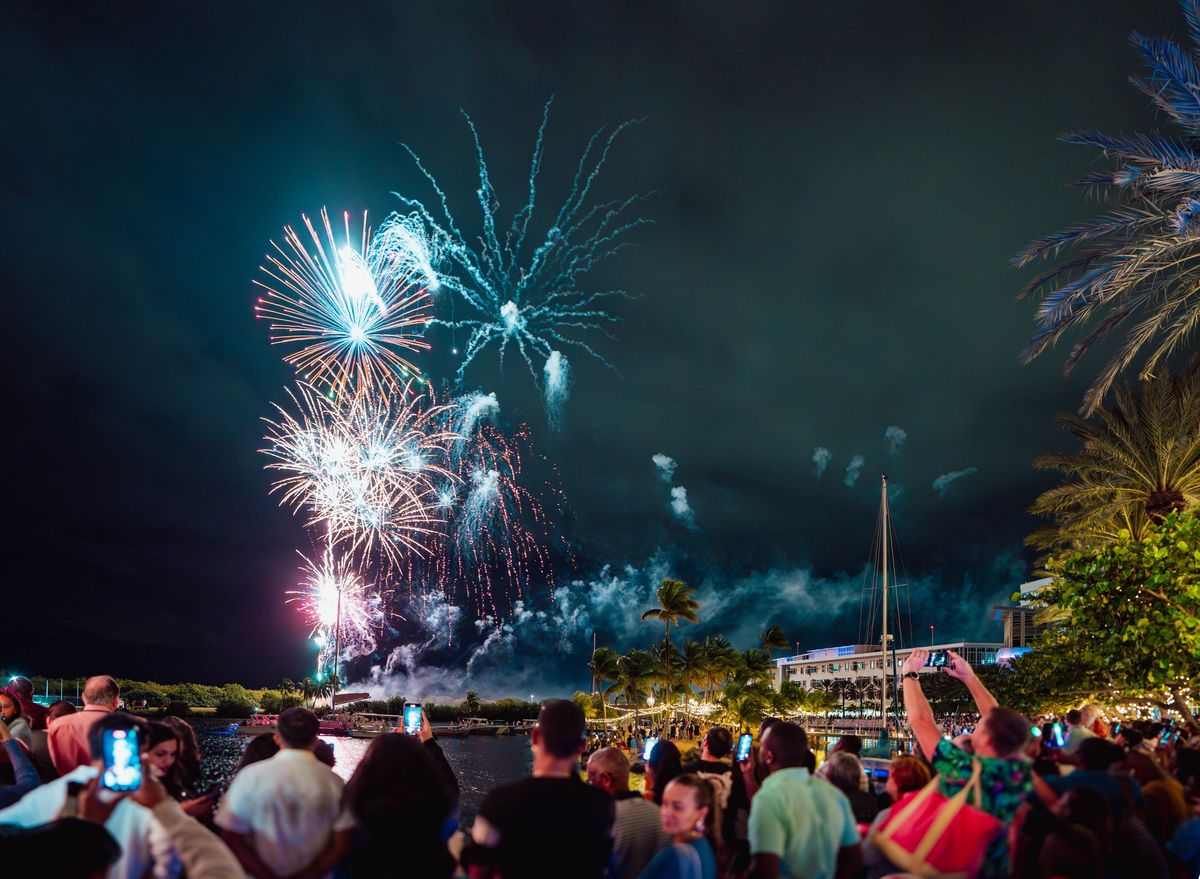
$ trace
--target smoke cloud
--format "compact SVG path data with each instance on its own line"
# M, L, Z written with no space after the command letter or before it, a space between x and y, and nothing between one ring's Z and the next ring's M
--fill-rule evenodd
M563 410L568 394L571 377L568 359L555 349L550 354L544 366L544 386L546 409L549 426L555 430L561 430Z
M943 474L937 477L932 484L932 488L936 491L939 497L944 497L950 485L957 480L978 472L978 467L971 466L961 470L953 471Z
M693 511L689 504L687 497L687 489L683 486L673 486L670 491L671 497L671 508L674 515L682 522L690 528L694 528L695 526Z
M657 453L652 456L652 461L659 471L660 476L666 483L671 483L678 464L676 460L665 454L661 453Z
M832 453L827 448L821 447L815 448L812 456L812 460L814 464L814 473L817 479L820 480L832 459Z
M865 464L865 458L861 455L856 454L852 458L846 469L843 481L846 486L853 488L856 484L859 478L862 469Z
M901 427L892 425L887 427L885 431L884 438L889 444L889 453L894 454L898 453L901 448L907 440L907 432Z

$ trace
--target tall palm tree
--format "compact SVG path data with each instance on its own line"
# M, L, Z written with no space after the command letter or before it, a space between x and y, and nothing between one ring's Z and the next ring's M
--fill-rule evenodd
M766 651L769 657L774 649L781 649L786 651L790 647L790 642L780 626L776 624L772 624L768 629L761 634L761 640L765 651Z
M680 681L688 698L694 696L693 686L697 685L704 686L710 671L709 667L710 661L704 643L696 641L687 641L684 646L680 660Z
M708 666L708 680L707 697L710 701L715 695L716 690L724 684L734 673L737 669L740 655L731 645L729 641L721 636L709 636L704 643L705 654Z
M592 672L601 693L601 700L603 720L607 722L607 700L604 695L604 681L615 681L619 674L619 668L620 654L608 647L598 647L594 653L589 667Z
M1043 493L1031 508L1031 512L1054 520L1054 524L1029 536L1028 543L1043 549L1109 542L1123 529L1140 539L1149 523L1161 521L1169 512L1191 509L1200 501L1200 356L1180 376L1163 375L1135 387L1119 387L1111 407L1100 407L1090 421L1073 416L1061 417L1082 444L1080 451L1042 456L1034 464L1040 469L1057 471L1065 477L1062 484Z
M774 665L766 651L758 648L751 648L742 652L739 656L737 675L739 681L747 684L770 681L773 675Z
M1086 393L1080 413L1086 416L1096 411L1116 379L1144 350L1148 352L1137 371L1143 379L1153 376L1161 360L1183 345L1200 321L1200 171L1200 6L1193 0L1181 0L1191 47L1184 48L1166 39L1130 35L1149 75L1132 81L1176 127L1175 137L1156 132L1112 135L1087 131L1064 136L1066 142L1098 149L1115 167L1091 174L1082 181L1083 188L1112 202L1113 208L1091 220L1034 241L1012 261L1018 266L1071 253L1029 282L1020 295L1040 294L1034 335L1021 356L1027 363L1070 333L1092 322L1092 331L1077 342L1065 363L1068 373L1088 350L1112 334L1128 320L1134 320L1112 360L1103 368Z
M695 623L699 621L698 613L699 603L695 598L695 590L687 585L685 581L665 577L660 583L656 596L659 606L645 611L642 615L641 620L656 619L664 623L665 629L664 641L670 643L670 628L673 623L677 624L681 621ZM666 668L666 677L670 679L670 658L668 653Z

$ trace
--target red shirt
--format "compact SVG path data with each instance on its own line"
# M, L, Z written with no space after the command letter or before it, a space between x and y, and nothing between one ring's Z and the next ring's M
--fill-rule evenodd
M91 725L113 709L102 706L88 705L80 711L57 718L50 727L48 733L48 746L52 762L60 776L65 775L82 765L91 764L92 758L87 738Z

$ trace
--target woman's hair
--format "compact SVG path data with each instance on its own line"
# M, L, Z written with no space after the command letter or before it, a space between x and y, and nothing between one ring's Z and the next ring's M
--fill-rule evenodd
M931 773L927 764L918 758L908 755L904 755L893 760L890 769L890 777L894 780L897 791L900 795L921 789L927 785L931 779Z
M697 808L708 808L704 824L703 834L708 841L718 862L722 863L723 843L721 832L722 816L719 799L713 783L697 773L683 773L674 778L671 783L688 788L693 791Z
M142 746L147 749L152 748L164 742L173 740L178 743L179 737L173 728L164 723L156 721L149 721L146 723L147 731L146 740Z
M180 743L178 762L185 774L192 775L198 773L201 755L197 736L191 725L181 718L174 716L165 716L161 722L173 729Z
M675 744L667 740L660 740L653 748L647 763L648 767L654 772L653 799L655 803L661 806L662 802L662 796L667 784L682 774L682 763L680 753Z
M13 719L19 718L23 716L23 710L20 699L16 692L9 688L0 688L0 695L7 696L12 702L14 706L14 710Z
M844 751L836 751L830 754L823 768L825 779L839 789L847 793L859 789L863 770L860 761L851 753Z
M280 748L271 734L259 734L252 737L244 752L235 772L239 772L247 766L270 758L279 752Z
M375 738L344 789L343 802L356 816L363 816L373 810L385 809L402 820L432 819L437 825L445 819L453 804L453 798L424 747L415 737L389 732Z

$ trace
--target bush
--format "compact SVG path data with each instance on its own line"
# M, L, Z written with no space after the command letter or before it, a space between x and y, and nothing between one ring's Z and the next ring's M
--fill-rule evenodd
M249 718L255 711L255 706L248 701L228 699L223 699L217 703L215 715L222 717L237 718Z
M164 712L165 716L170 716L183 717L188 716L191 712L189 705L185 702L175 701L171 701L167 706Z

